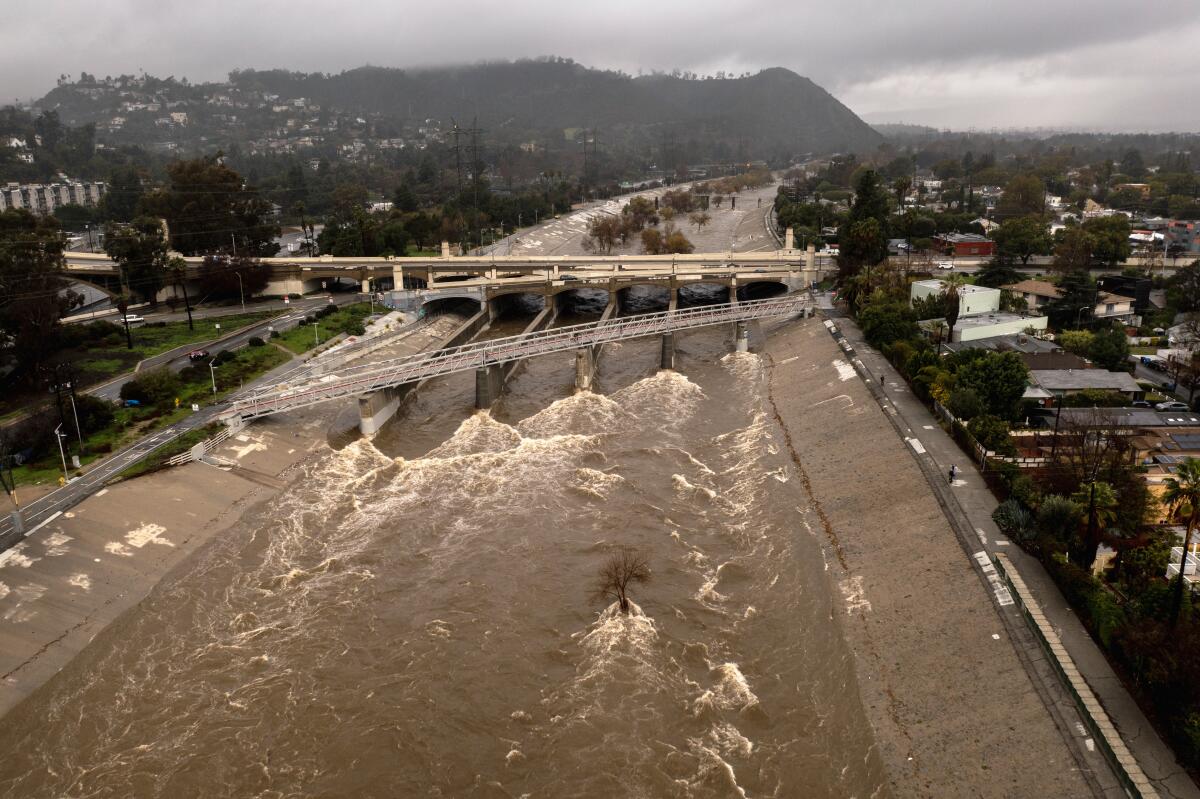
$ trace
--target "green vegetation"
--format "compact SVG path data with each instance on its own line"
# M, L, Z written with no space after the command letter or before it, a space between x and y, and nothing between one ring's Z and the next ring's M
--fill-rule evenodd
M358 303L340 307L328 305L301 321L301 325L283 333L272 340L297 354L302 354L341 333L352 335L362 335L364 331L364 320L370 313L370 303Z
M171 425L190 415L192 404L206 405L240 389L246 383L290 359L277 346L243 347L235 353L223 352L216 359L215 375L217 392L212 391L213 376L207 362L189 366L177 374L162 368L147 371L122 387L122 397L140 401L137 407L116 407L102 400L86 395L79 395L78 407L84 442L83 466L155 430ZM55 483L61 475L61 460L52 430L59 423L57 413L44 413L0 431L0 452L20 453L27 463L13 470L17 485ZM68 458L78 451L78 438L74 434L73 420L69 418L63 429L69 436L64 441Z

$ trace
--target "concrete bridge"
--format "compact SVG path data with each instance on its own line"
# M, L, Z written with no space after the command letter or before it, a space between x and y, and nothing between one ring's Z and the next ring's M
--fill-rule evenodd
M819 259L813 250L783 250L753 253L700 253L683 255L489 256L452 257L446 244L440 257L372 258L322 256L310 258L260 258L270 268L270 278L264 294L302 294L321 289L331 280L357 281L362 291L394 290L396 304L423 304L452 296L455 290L483 305L504 294L532 293L547 297L581 287L581 280L615 292L641 282L676 289L691 282L715 282L735 290L751 282L774 282L795 290L831 273L832 263ZM66 275L111 291L117 286L119 267L104 254L66 253ZM204 258L187 256L185 273L196 274ZM446 290L444 295L414 295L410 292ZM160 300L173 295L175 287L164 287Z
M674 362L674 332L733 322L737 349L748 348L748 320L801 313L811 308L811 298L805 293L767 299L705 306L618 318L607 313L599 322L548 329L529 329L521 335L461 345L410 356L337 368L337 373L307 374L299 381L268 386L236 397L221 417L232 424L349 397L359 398L361 427L366 435L374 432L398 409L400 396L396 389L435 377L466 371L476 371L477 407L489 407L512 365L528 357L565 351L576 351L577 389L589 389L599 348L610 342L655 335L663 336L662 367L671 368ZM545 309L538 320L548 317L552 309ZM467 326L486 315L481 311Z

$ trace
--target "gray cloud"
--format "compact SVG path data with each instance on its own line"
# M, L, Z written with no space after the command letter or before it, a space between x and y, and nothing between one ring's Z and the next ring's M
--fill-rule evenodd
M335 71L365 64L403 67L554 54L571 57L584 64L630 71L677 68L702 72L784 66L812 78L869 119L962 127L1065 127L1200 130L1200 107L1187 95L1200 66L1200 10L1194 0L1095 0L1086 4L1021 0L976 3L969 0L843 0L837 3L800 3L781 0L715 0L585 3L540 0L505 5L484 0L316 2L309 0L109 0L99 3L74 0L17 0L4 10L5 47L0 57L0 98L29 98L50 89L60 73L120 74L144 71L198 80L221 79L230 69L283 67L302 71Z

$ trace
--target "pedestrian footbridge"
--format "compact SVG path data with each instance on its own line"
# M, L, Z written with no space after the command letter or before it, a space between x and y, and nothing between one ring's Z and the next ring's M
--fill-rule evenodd
M434 377L472 370L486 378L490 371L502 365L540 355L570 351L586 352L588 359L605 343L656 335L664 336L663 366L670 366L667 349L675 332L708 326L733 323L738 325L738 347L743 350L747 336L746 321L802 313L812 304L808 294L791 294L768 299L665 311L537 331L386 360L363 363L339 369L334 374L308 375L299 380L263 387L236 397L222 417L231 424L355 396L364 402L371 396Z

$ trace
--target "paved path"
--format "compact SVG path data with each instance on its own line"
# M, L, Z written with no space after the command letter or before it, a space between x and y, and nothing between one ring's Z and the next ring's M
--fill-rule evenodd
M948 433L943 430L931 412L909 390L904 380L885 358L866 344L857 326L848 318L836 318L837 325L871 374L884 377L884 389L905 434L918 440L944 474L952 463L962 470L953 487L953 496L980 538L981 549L991 552L1002 551L1009 557L1041 605L1043 613L1050 620L1075 664L1099 699L1130 750L1164 797L1200 799L1200 791L1163 742L1113 671L1107 660L1037 559L1007 541L992 521L991 514L998 504L979 471ZM829 307L827 295L822 305Z

